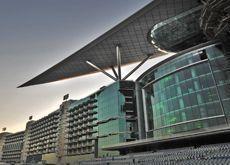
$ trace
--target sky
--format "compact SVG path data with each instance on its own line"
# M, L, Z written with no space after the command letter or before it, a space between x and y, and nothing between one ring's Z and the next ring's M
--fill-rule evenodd
M10 0L2 1L0 7L0 106L0 132L2 127L7 127L7 132L17 132L25 129L25 125L30 115L32 115L34 120L38 119L57 109L62 102L63 95L70 93L70 99L79 99L88 95L97 90L102 86L112 83L110 79L100 73L90 75L47 84L34 86L23 88L15 88L18 86L36 76L68 56L99 36L149 3L152 0L56 0ZM145 70L166 57L160 57L153 60L150 60L129 78L134 80ZM137 64L135 64L123 68L122 73L126 73Z

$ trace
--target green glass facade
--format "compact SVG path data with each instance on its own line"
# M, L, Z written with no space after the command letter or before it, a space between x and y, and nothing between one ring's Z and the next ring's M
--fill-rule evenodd
M124 97L119 91L120 86L119 83L115 83L104 89L102 93L98 96L98 104L100 109L98 112L98 118L101 123L98 127L99 136L102 138L99 138L98 143L99 146L107 146L111 144L115 144L126 141L125 140L126 124L125 116L125 112L121 110L122 105L126 102L125 101ZM106 154L105 152L101 151L100 150L100 155Z
M102 88L98 91L85 98L73 102L69 108L68 117L68 134L67 151L67 155L89 155L89 157L101 157L106 156L119 155L119 151L104 151L102 147L128 141L135 140L137 132L137 124L134 95L134 82L130 81L118 81L106 87Z
M139 80L142 87L143 106L145 117L145 124L147 137L152 137L158 139L198 132L222 128L227 126L229 122L230 102L230 81L229 72L225 68L225 63L226 61L221 46L213 44L203 48L199 48L189 52L176 55L166 60L159 65L151 69Z

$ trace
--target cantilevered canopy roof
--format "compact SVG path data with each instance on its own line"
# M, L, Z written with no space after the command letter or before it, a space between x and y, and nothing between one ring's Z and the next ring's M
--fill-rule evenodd
M113 28L90 43L81 49L71 55L62 61L19 87L23 87L51 82L84 75L96 72L94 68L87 64L86 61L90 61L91 62L102 69L108 69L113 66L113 67L117 66L116 53L115 47L120 44L121 60L121 65L124 65L140 61L146 58L147 55L152 55L152 57L156 57L163 54L155 48L148 41L147 37L150 29L156 24L167 19L193 8L201 4L199 0L154 0L142 9L131 16Z

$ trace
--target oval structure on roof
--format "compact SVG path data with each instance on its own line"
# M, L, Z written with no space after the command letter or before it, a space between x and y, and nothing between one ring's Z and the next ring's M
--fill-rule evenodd
M170 18L153 26L153 28L151 29L149 38L151 43L156 47L166 51L174 52L178 52L199 44L205 42L206 40L205 36L204 36L199 24L199 21L203 7L203 5L199 6L184 12L180 14Z

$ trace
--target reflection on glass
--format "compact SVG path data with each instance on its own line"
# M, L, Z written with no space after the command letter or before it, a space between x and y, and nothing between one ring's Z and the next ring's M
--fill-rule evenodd
M219 126L228 124L230 109L230 80L229 76L216 64L216 60L220 61L220 59L224 60L224 56L217 46L210 46L202 50L197 50L175 58L167 62L156 68L145 76L141 81L143 82L146 108L145 110L148 115L147 122L149 130L147 134L149 137L160 138L171 136L182 133L195 132L203 130L208 130Z

